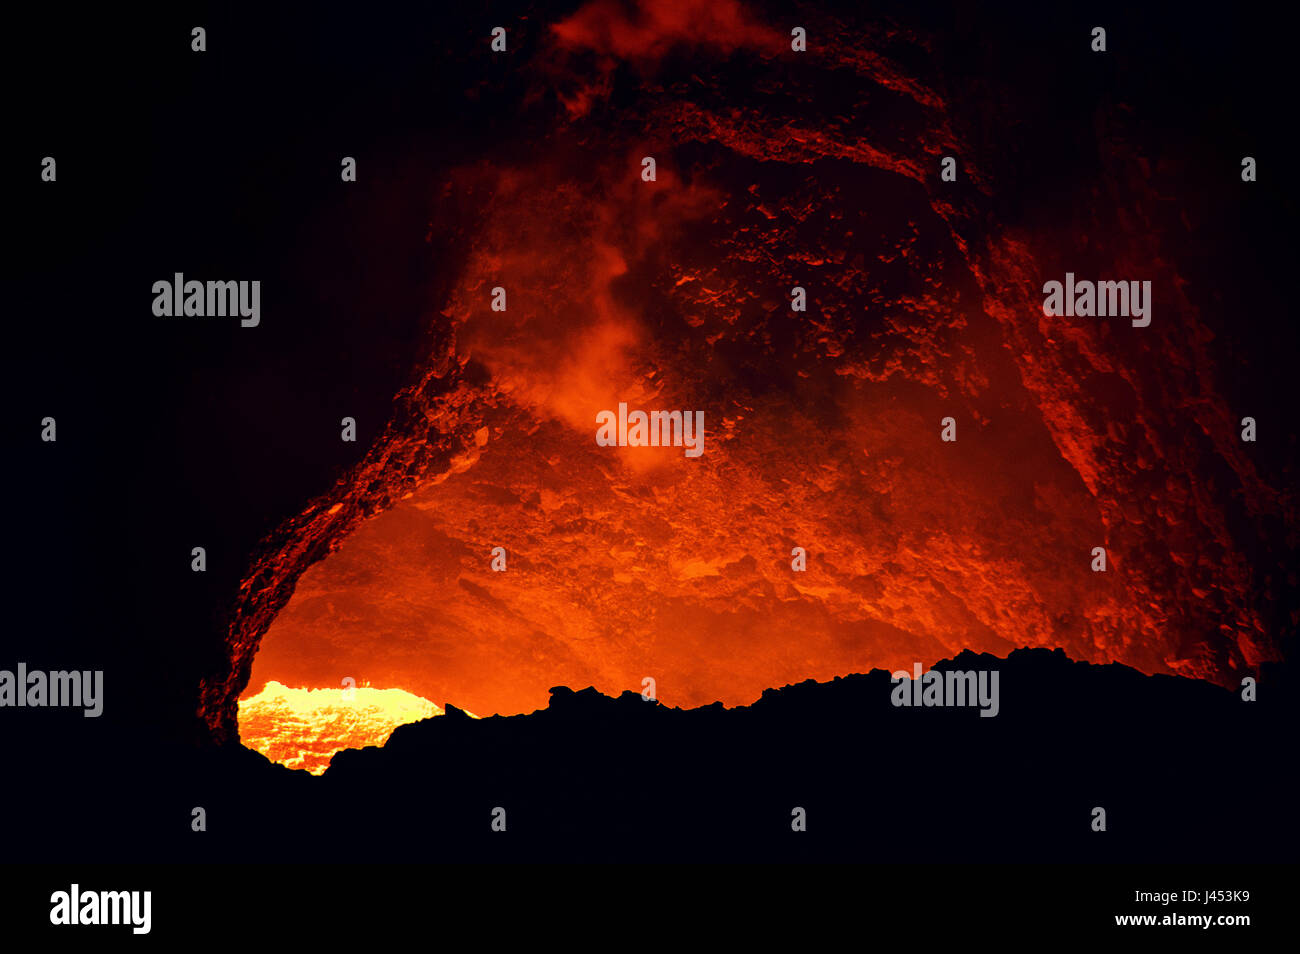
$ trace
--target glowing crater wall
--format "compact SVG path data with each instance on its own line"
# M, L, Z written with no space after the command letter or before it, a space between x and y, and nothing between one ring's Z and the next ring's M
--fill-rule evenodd
M667 704L749 703L767 687L881 667L910 669L969 648L1003 654L1017 646L1062 646L1073 658L1230 682L1277 652L1260 618L1260 587L1229 526L1228 499L1253 521L1285 511L1278 494L1260 483L1237 438L1235 417L1216 390L1211 340L1163 248L1177 242L1155 218L1156 199L1129 156L1109 155L1103 176L1125 220L1081 220L1080 229L1109 237L1103 248L1070 235L993 226L984 208L991 188L975 162L963 163L963 188L942 186L930 171L939 150L979 155L962 144L939 93L868 48L847 44L832 68L839 112L822 114L825 74L790 72L762 29L746 27L720 56L748 56L778 78L739 107L712 87L647 88L625 124L583 124L608 92L603 67L585 81L564 69L571 48L601 42L600 21L577 18L558 34L538 74L559 83L561 135L527 165L475 166L447 184L474 212L456 221L471 252L454 296L432 320L434 344L395 403L393 420L349 478L276 531L256 556L231 619L231 669L204 682L202 711L217 739L234 734L234 700L273 679L291 687L338 687L345 676L484 714L531 711L554 685L638 690L649 675ZM1151 325L1044 316L1040 286L1082 260L1099 276L1133 275L1154 280L1158 311ZM638 408L703 410L706 453L693 461L676 450L598 448L594 416L623 402ZM646 143L660 143L657 181L638 176ZM808 311L790 311L793 286L808 289ZM584 136L581 169L573 164L567 134ZM1108 571L1090 570L1094 546L1107 547ZM958 441L940 442L942 418L956 419ZM507 572L489 569L494 546L506 548ZM807 572L790 569L794 546L808 550ZM489 308L495 286L508 289L507 311Z

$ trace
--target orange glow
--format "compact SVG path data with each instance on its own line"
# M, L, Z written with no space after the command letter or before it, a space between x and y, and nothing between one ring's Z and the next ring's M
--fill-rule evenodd
M707 222L728 213L761 228L761 212L725 210L756 201L743 191L727 200L708 181L641 183L621 156L597 186L551 183L552 167L501 175L476 248L442 314L457 330L455 367L473 363L477 376L388 432L346 492L385 494L367 519L317 502L247 583L253 593L311 550L312 532L330 537L329 555L293 576L293 594L271 612L250 669L254 684L337 685L343 673L486 714L512 715L546 707L551 686L640 692L647 677L667 706L750 705L768 688L877 668L910 670L970 650L1003 656L1020 646L1061 647L1074 659L1226 681L1237 662L1211 639L1220 624L1246 664L1264 655L1241 562L1210 560L1206 542L1233 553L1221 510L1201 491L1177 430L1099 428L1101 386L1083 391L1053 346L1037 341L1041 303L1024 295L1040 272L1029 244L1000 240L996 270L972 262L979 285L942 281L939 267L918 262L927 294L901 293L886 306L823 301L809 318L793 315L784 296L807 265L774 280L768 263L803 254L803 239L771 227L735 250L732 229ZM596 415L622 401L635 407L700 409L706 415L704 456L688 460L678 448L607 448L595 443ZM1162 478L1186 503L1176 520L1161 511L1144 475L1151 438L1169 464ZM878 240L880 259L906 251L919 220L938 233L947 226L918 212ZM1106 342L1095 327L1065 329L1103 370ZM432 443L444 463L409 481L397 462L416 459ZM827 261L845 259L838 225L823 236ZM509 311L489 310L490 288L509 282ZM1091 547L1106 544L1109 572L1090 570ZM940 440L940 423L949 415L961 422L956 443ZM1113 444L1130 433L1140 445L1126 457ZM489 565L496 546L509 556L505 573ZM782 215L798 214L797 196L785 198ZM806 569L794 569L795 547L807 552Z
M680 101L676 91L648 100L637 127L586 139L581 121L519 165L476 164L453 174L447 194L473 197L473 241L431 324L433 334L383 433L349 475L274 532L246 574L230 636L232 668L202 684L203 714L219 739L229 733L232 700L249 684L336 685L345 674L418 700L513 716L546 706L551 686L641 692L648 676L667 706L748 705L771 687L880 668L910 670L970 650L1004 656L1016 647L1060 647L1072 658L1236 684L1244 671L1278 655L1259 610L1259 580L1229 526L1223 485L1253 514L1276 513L1276 501L1239 445L1226 403L1214 394L1214 341L1185 297L1170 303L1177 318L1130 335L1122 326L1042 319L1041 276L1061 274L1068 237L1016 228L989 231L982 215L930 188L932 156L954 144L943 100L860 44L841 38L836 66L874 92L886 88L914 131L895 145L863 122L790 114L775 93L762 110ZM626 6L597 0L553 30L558 65L576 51L634 58L648 69L700 21L734 25L718 52L766 49L766 32L733 2ZM320 771L335 750L382 742L400 720L382 705L374 714L260 695L237 706L243 740L276 760ZM700 410L705 416L704 456L688 460L679 448L598 447L597 415L626 401L631 408ZM1095 266L1108 274L1158 275L1170 290L1185 283L1140 243ZM561 98L591 107L613 73L566 75L555 65ZM658 155L657 179L641 179L643 156ZM1182 396L1193 379L1207 396L1189 408ZM507 311L489 305L496 287L509 288ZM807 311L793 311L794 287L807 287ZM1093 572L1093 548L1106 549L1107 571ZM496 547L509 558L504 573L490 565ZM960 439L940 437L950 417Z
M272 680L256 695L238 701L241 742L275 762L316 775L323 774L335 753L344 749L383 745L397 726L443 714L443 710L427 700L398 688L312 689L291 688Z

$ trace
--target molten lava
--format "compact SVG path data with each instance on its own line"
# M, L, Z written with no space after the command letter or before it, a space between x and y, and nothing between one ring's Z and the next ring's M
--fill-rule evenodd
M318 775L325 771L332 756L343 749L383 745L397 726L443 714L443 710L429 701L399 689L376 689L367 687L346 689L293 689L271 680L261 692L238 701L242 742L274 761Z

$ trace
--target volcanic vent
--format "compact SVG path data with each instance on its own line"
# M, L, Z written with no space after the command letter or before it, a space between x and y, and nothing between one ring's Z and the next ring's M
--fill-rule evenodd
M544 707L550 686L594 687L610 695L648 685L669 705L748 704L773 685L938 660L968 649L1003 656L1015 647L1062 647L1071 657L1226 682L1277 653L1261 619L1259 586L1230 529L1223 500L1234 493L1252 520L1280 511L1280 498L1258 480L1215 385L1208 336L1169 255L1174 242L1131 155L1106 153L1099 172L1111 202L1078 205L1080 224L1110 237L1104 248L1061 233L997 224L998 169L987 164L989 129L961 131L939 77L906 70L925 39L809 18L810 31L836 36L835 54L801 60L790 48L788 27L726 2L670 5L681 17L596 2L554 26L520 67L537 87L521 109L521 128L539 130L535 156L466 167L445 183L442 217L465 235L469 257L451 300L438 304L433 353L423 356L384 433L346 482L278 529L254 560L231 623L231 668L203 685L203 713L218 739L235 733L235 700L268 684L339 691L344 679L490 715ZM1158 297L1152 325L1044 316L1040 286L1068 269L1152 279ZM704 449L598 446L596 415L620 407L704 412ZM939 180L940 156L963 156L960 183ZM703 15L732 29L687 31ZM1107 572L1092 571L1093 547L1107 549ZM940 441L943 419L953 418L957 440ZM807 311L791 309L795 287L806 291ZM806 571L792 568L796 547L807 553ZM492 310L495 288L505 289L505 311ZM655 180L643 178L644 157L655 158Z

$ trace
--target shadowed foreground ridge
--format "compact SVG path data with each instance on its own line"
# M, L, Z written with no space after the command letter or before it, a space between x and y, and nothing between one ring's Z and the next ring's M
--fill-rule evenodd
M549 707L528 715L474 720L450 704L444 716L397 728L385 747L341 752L319 780L288 771L236 746L219 749L202 768L209 785L228 786L228 804L209 804L209 816L223 834L204 843L217 854L273 843L287 858L337 858L341 844L356 859L482 859L670 861L684 859L1003 860L1080 861L1281 860L1294 855L1294 816L1293 757L1284 684L1267 669L1255 704L1209 683L1070 661L1061 650L1020 650L1004 660L966 652L934 669L999 670L1000 714L980 719L977 708L894 708L889 674L882 671L771 690L750 707L677 710L644 701L633 691L613 699L591 690L553 689ZM491 811L499 805L507 810L507 832L491 832ZM791 809L807 809L808 831L791 832ZM1107 809L1107 832L1089 829L1096 805Z

